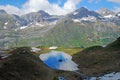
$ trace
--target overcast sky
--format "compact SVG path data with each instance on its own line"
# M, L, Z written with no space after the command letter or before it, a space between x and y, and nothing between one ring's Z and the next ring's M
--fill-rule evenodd
M95 11L103 7L107 8L113 11L117 11L116 12L120 11L120 0L0 0L0 9L4 9L6 11L11 14L15 14L20 15L25 14L31 12L35 12L41 10L43 10L51 14L56 15L63 15L71 12L81 7L85 7L89 9L89 10L93 10Z

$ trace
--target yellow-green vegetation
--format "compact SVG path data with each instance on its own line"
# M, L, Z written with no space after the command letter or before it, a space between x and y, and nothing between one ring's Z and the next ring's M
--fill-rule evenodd
M78 52L82 51L84 49L82 48L77 48L79 47L73 48L62 47L58 47L58 48L54 50L61 51L68 53L69 55L73 55L77 53ZM36 48L40 48L42 50L36 53L39 54L43 53L41 54L46 53L47 53L51 51L49 48L51 47L49 46L40 46Z
M71 55L73 55L77 53L78 52L80 52L84 49L82 48L65 48L61 47L56 49L58 51L62 51L67 53Z
M97 76L101 75L105 73L116 72L120 72L120 38L119 38L114 42L105 47L98 46L90 47L86 49L81 52L76 53L78 54L73 55L73 59L79 66L79 67L83 73L84 73L91 76Z
M49 46L38 46L40 47L37 47L41 49L40 53L47 53L51 51L49 48Z

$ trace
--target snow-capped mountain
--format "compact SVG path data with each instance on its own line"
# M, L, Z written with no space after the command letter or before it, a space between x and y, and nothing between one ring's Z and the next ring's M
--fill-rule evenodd
M22 18L26 20L29 24L27 25L31 26L29 25L35 26L36 25L41 26L54 24L58 21L56 20L60 20L58 19L60 18L53 15L51 15L42 10L41 10L37 12L34 12L27 14L21 16Z
M27 44L21 44L22 43L21 40L26 41L25 43L32 43L27 45L34 45L41 44L56 44L60 43L60 45L68 45L68 47L70 42L73 46L79 45L75 44L74 45L74 41L77 41L80 45L83 39L84 40L89 40L85 42L85 43L88 42L92 44L91 42L94 41L104 41L100 43L106 43L106 38L108 41L113 40L114 36L116 39L118 37L120 33L119 29L120 23L120 13L115 13L115 17L110 18L106 18L102 15L97 12L93 11L91 11L83 7L80 8L68 14L63 16L51 15L48 13L42 10L35 12L30 13L20 16L6 13L4 10L0 10L0 33L0 42L1 40L0 44L7 43L12 45L16 45L20 42L21 46L22 45L26 45ZM112 12L110 14L109 10L105 16L110 15ZM81 40L81 35L86 37ZM4 42L7 38L9 42ZM115 36L110 35L112 34L115 35ZM90 46L86 44L85 44L86 46ZM84 44L84 41L83 42L82 44ZM109 35L110 37L107 36ZM15 43L13 44L10 43ZM105 15L105 12L104 13ZM70 35L72 36L69 36ZM30 40L27 40L28 39ZM77 40L74 40L75 39ZM12 42L13 41L15 42ZM53 42L50 42L51 41Z
M60 17L55 15L51 15L42 10L38 11L39 12L34 12L20 16L13 14L9 14L5 11L4 10L0 10L0 25L1 25L0 29L15 29L13 30L23 29L28 27L32 27L35 26L33 27L40 26L53 25L57 24L56 23L60 18Z
M65 18L67 18L63 16L51 15L48 13L42 10L41 10L37 12L33 12L20 16L14 14L10 15L12 14L7 14L7 12L3 10L0 10L0 16L1 20L0 25L2 25L4 29L7 29L9 26L9 29L24 29L28 27L40 27L38 26L42 27L46 26L55 25L60 19L64 17ZM112 22L117 23L118 23L118 22L120 19L120 12L118 13L113 12L109 10L106 8L102 8L99 10L98 11L98 12L88 10L87 8L82 7L78 9L67 15L64 16L67 16L75 22L87 21L94 22L99 20Z

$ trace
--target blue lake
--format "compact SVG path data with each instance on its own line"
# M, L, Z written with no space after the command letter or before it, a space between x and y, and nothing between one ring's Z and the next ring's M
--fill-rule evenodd
M66 53L58 51L51 51L50 53L42 54L40 55L40 59L49 67L53 69L64 70L71 71L78 70L77 66L78 65L71 60L72 58L72 56L71 56Z
M71 56L66 53L58 51L51 51L51 52L43 54L42 54L39 56L42 61L49 67L53 69L64 70L69 71L71 71L80 70L76 67L78 67L78 65L72 61L72 56ZM112 73L103 75L105 76L95 77L89 77L86 79L84 80L98 80L96 79L103 80L116 80L120 79L120 72L116 73ZM62 80L66 80L64 78ZM60 80L62 79L58 79Z

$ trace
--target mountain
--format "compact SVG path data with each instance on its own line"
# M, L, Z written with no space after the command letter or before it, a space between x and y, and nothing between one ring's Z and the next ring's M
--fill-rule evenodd
M13 14L9 14L3 10L1 10L0 13L0 31L1 29L0 34L1 34L0 39L0 46L1 48L7 45L9 46L13 46L13 45L14 44L14 47L15 46L17 42L20 37L20 36L30 34L32 34L33 31L33 36L34 34L39 36L38 34L42 33L40 32L45 32L49 30L51 27L55 27L54 26L60 18L59 16L54 15L50 15L47 13L41 10L37 12L30 13L25 15L20 16ZM27 31L29 30L32 32ZM10 43L14 43L13 44L12 44ZM24 34L25 33L27 34Z
M54 28L51 29L41 38L38 39L42 41L38 43L42 45L53 45L71 47L84 47L82 46L86 47L96 45L102 45L102 46L107 44L111 42L116 38L120 36L120 31L119 26L114 25L116 24L111 23L101 22L102 21L94 22L79 22L77 23L72 20L73 19L68 18L68 19L63 20L57 24Z
M82 72L90 76L97 76L104 75L106 73L116 72L120 72L120 57L119 59L120 55L120 38L118 38L118 39L111 43L105 47L97 46L90 47L86 49L85 49L81 52L76 53L78 54L73 55L73 59L78 65L79 63L79 66Z
M44 19L49 18L51 16L49 14L41 10L37 12L35 12L29 13L22 16L22 18L26 19L28 22L34 22L35 21L40 22L44 22Z
M116 13L107 9L108 8L102 8L98 10L98 12L101 16L102 14L103 20L103 21L115 23L118 27L120 24L120 20L119 13Z
M15 19L15 17L13 15L9 14L5 11L4 10L0 10L0 48L4 47L8 47L8 43L12 42L14 39L16 35L15 32L16 34L15 30L21 26L21 23L18 23L19 20Z
M60 18L53 15L51 15L42 10L39 10L41 11L29 13L21 16L22 18L26 20L29 24L28 25L32 24L33 26L38 25L39 26L43 26L47 25L54 24L58 21L56 20L60 20L58 19Z
M3 10L0 10L0 29L7 29L5 28L11 29L16 28L15 24L16 24L12 16L8 14L6 14L8 13Z
M1 10L2 13L3 12L7 14L2 14L1 12L0 24L1 31L0 33L2 36L0 37L1 45L1 46L6 45L10 46L8 47L15 46L42 46L44 45L49 46L54 45L58 46L71 47L87 47L95 45L99 45L103 46L111 42L120 36L120 27L119 29L120 23L120 17L116 15L120 14L116 12L115 17L111 18L105 18L97 12L91 11L83 7L80 8L67 15L62 16L52 15L42 10L35 12L29 13L21 16L8 14L5 12ZM111 12L109 11L105 10L109 13Z
M98 10L98 13L104 17L105 18L111 18L115 17L115 12L111 11L106 8L102 8Z
M86 20L84 21L89 20L95 19L94 20L102 18L100 17L102 16L97 13L93 11L89 11L89 10L83 7L80 8L76 10L70 14L68 16L73 19L77 19Z

